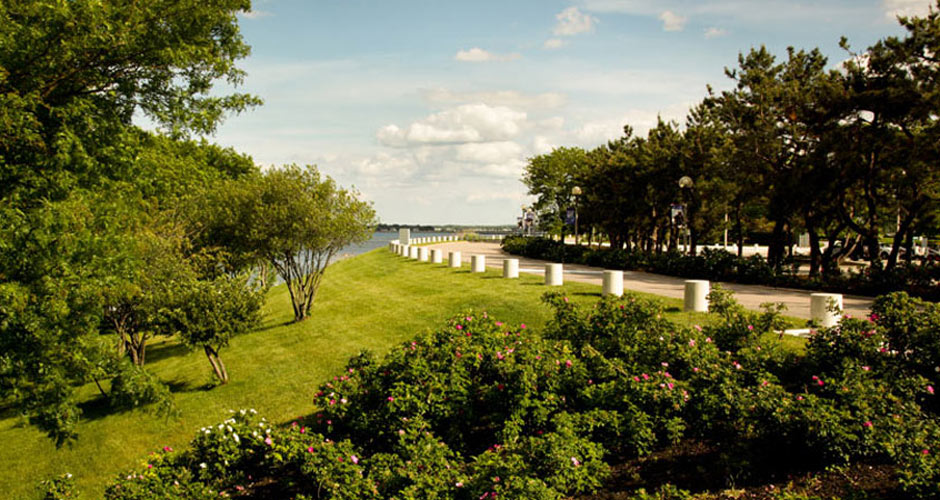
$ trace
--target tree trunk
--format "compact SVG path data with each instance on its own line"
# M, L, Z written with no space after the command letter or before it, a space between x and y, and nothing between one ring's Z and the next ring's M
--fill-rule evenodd
M229 381L227 372L216 350L205 344L204 350L216 376L217 376L222 384L226 384Z

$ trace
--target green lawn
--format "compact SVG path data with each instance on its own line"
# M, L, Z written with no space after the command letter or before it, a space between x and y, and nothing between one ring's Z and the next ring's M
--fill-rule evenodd
M273 289L267 301L264 324L258 330L234 339L230 347L220 351L231 376L230 384L210 388L211 370L202 352L189 352L172 338L162 338L148 346L147 368L171 385L182 416L168 420L139 411L114 413L91 386L82 389L84 418L79 428L80 438L74 445L57 450L50 440L24 423L12 410L0 418L0 490L3 498L34 498L38 480L66 472L73 473L85 498L99 498L108 479L162 446L185 447L197 428L223 420L229 409L254 408L275 422L285 422L312 411L311 397L319 383L341 368L347 358L365 347L381 354L392 345L425 330L437 328L445 318L469 308L484 310L503 321L541 328L551 315L539 297L547 290L540 276L522 274L519 280L503 280L498 269L472 275L466 267L451 270L444 265L422 263L395 256L384 248L334 264L327 272L311 315L304 323L292 324L289 300L284 286ZM600 286L572 282L561 288L577 303L588 304L599 299ZM708 322L707 315L682 313L680 300L659 298L665 304L669 318L687 324ZM793 338L787 343L798 349L803 341Z

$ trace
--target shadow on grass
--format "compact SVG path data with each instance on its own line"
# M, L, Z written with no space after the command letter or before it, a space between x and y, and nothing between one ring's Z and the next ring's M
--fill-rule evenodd
M184 345L179 343L171 344L167 342L161 344L148 347L146 354L146 363L152 363L172 357L184 355L188 354L191 350Z

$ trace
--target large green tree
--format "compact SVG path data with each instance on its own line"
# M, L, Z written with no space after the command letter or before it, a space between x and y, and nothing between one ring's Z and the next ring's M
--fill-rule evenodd
M232 271L257 263L259 259L272 267L287 286L292 303L295 321L307 319L327 266L344 246L369 240L376 224L375 213L370 203L360 200L358 191L341 188L330 177L321 175L315 166L272 168L260 175L221 184L217 191L208 193L202 220L195 221L202 235L198 237L205 245L221 247L238 264Z
M0 2L0 348L0 388L3 397L60 444L73 437L80 411L74 396L76 386L114 376L117 364L115 337L101 334L118 296L133 297L142 285L131 281L148 267L145 247L127 220L135 220L145 198L160 200L146 209L165 210L179 194L217 178L238 176L253 169L250 159L205 143L180 139L213 131L227 112L238 112L260 102L250 95L210 93L217 80L237 84L244 75L234 64L249 52L240 35L236 15L251 6L244 0L105 1L13 0ZM165 135L148 133L134 125L135 115L149 118Z

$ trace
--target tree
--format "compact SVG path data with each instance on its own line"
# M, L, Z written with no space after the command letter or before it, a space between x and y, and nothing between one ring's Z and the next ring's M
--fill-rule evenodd
M375 213L371 204L358 199L358 192L340 188L329 176L323 177L314 166L300 167L292 165L267 171L262 175L222 184L219 191L209 196L210 204L221 204L208 208L201 226L206 235L205 241L218 245L247 262L253 255L268 263L286 284L291 298L295 321L301 321L307 318L326 269L339 250L350 244L366 241L371 235L375 224Z
M60 199L76 188L96 186L101 180L132 169L116 167L136 163L135 149L114 145L132 143L137 130L131 123L132 116L139 111L173 134L212 132L227 112L241 111L260 102L257 98L244 94L211 95L212 84L220 78L237 85L244 75L234 62L250 53L239 32L236 14L249 9L248 0L221 0L209 3L193 0L74 2L11 0L0 5L0 110L0 200L13 198L27 206L42 198Z
M184 343L193 348L202 348L216 376L223 385L230 379L227 370L219 355L219 351L228 345L233 336L247 332L259 323L266 289L250 285L251 281L246 275L236 276L223 275L213 280L200 280L189 283L186 291L181 295L177 305L170 310L167 314Z
M582 148L556 148L549 153L529 158L522 180L529 189L529 194L539 196L535 204L535 209L548 215L540 217L543 222L547 223L550 230L557 230L564 240L565 216L565 210L571 202L571 191L573 187L583 183L584 175L588 162L587 154Z
M208 3L190 0L80 2L11 0L0 2L0 390L4 399L20 408L30 421L61 444L76 436L74 428L81 414L74 395L76 386L114 376L119 366L112 336L100 335L112 285L134 275L117 272L126 263L132 271L134 233L107 206L109 200L163 198L165 210L177 193L213 178L216 165L220 177L241 175L246 169L245 158L207 144L179 140L191 134L212 132L227 112L238 112L261 102L250 95L210 93L212 85L221 78L236 85L243 75L234 63L249 53L238 30L236 14L249 8L247 0L221 0ZM133 125L132 118L138 113L150 117L169 137L147 133Z

